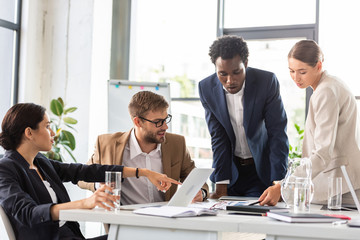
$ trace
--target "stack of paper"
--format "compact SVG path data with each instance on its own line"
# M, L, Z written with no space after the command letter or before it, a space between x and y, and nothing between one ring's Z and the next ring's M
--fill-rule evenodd
M268 217L282 221L294 223L315 223L313 222L319 223L334 222L340 220L340 218L333 217L320 214L308 213L286 213L276 212L278 213L272 212L268 212L267 215Z
M179 217L190 217L204 215L216 215L218 211L202 208L178 207L174 206L173 206L163 206L159 207L151 207L141 208L134 211L133 212L137 214L150 215L155 216L170 217L174 218Z

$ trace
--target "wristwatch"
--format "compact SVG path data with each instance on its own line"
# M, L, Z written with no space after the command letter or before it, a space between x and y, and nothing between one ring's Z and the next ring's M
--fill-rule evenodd
M202 188L201 190L202 194L203 201L205 201L207 198L207 191L206 190Z

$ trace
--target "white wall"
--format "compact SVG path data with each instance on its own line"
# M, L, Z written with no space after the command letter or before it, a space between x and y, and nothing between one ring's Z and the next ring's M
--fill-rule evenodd
M71 115L80 122L76 125L77 132L75 136L77 140L77 146L74 153L77 159L81 162L85 162L88 157L87 149L88 150L89 108L91 73L92 41L93 25L93 7L94 1L90 0L78 1L63 0L59 1L51 1L44 0L40 1L24 1L22 28L21 36L20 85L20 92L19 97L21 102L34 102L49 108L49 104L52 98L62 97L68 106L75 106L79 109Z
M85 163L93 151L96 135L106 131L107 116L106 105L107 81L109 77L112 6L112 0L35 0L23 0L20 56L20 70L19 102L33 102L49 109L50 100L61 96L69 107L75 106L79 109L70 115L79 121L75 127L78 131L74 134L77 144L74 154L78 162ZM70 183L66 185L72 200L84 198L89 191L81 190ZM86 232L86 237L99 235L100 223L95 226L87 227ZM68 163L73 161L68 157Z

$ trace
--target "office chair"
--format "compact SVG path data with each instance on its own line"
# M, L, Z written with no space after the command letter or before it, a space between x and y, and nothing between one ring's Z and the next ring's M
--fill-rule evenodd
M13 230L12 226L9 220L7 215L6 214L1 205L0 206L0 214L3 224L4 228L5 227L9 240L16 240L14 231Z

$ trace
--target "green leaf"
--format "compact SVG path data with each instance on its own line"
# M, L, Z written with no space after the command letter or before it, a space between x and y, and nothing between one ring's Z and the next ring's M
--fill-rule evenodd
M300 136L302 134L304 133L304 130L301 130L298 132Z
M64 108L65 105L63 100L60 96L57 100L59 101L63 108Z
M64 148L69 154L75 163L77 163L77 161L73 155L71 150L66 146L64 146Z
M72 107L68 108L64 110L64 114L65 114L73 112L77 110L77 107Z
M76 132L78 131L74 128L74 127L70 125L65 123L66 126L72 129Z
M64 117L63 120L65 123L72 124L76 124L78 121L76 119L69 117Z
M63 112L63 107L59 100L53 99L50 104L50 108L53 114L55 114L57 116L61 116Z
M60 152L60 148L58 147L53 146L53 150L52 151L56 153L59 153Z
M300 130L300 129L299 125L295 123L294 125L298 133Z
M66 140L59 141L59 144L64 145L65 145L69 146L70 144L70 142Z
M60 135L63 142L64 140L70 142L67 144L65 144L71 148L71 150L74 150L76 146L75 139L72 133L68 131L64 130L62 130Z

